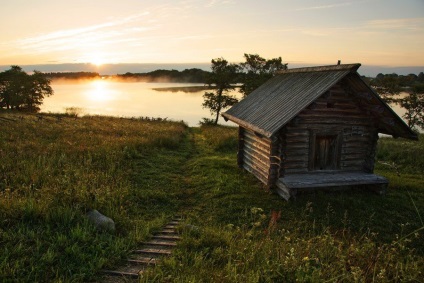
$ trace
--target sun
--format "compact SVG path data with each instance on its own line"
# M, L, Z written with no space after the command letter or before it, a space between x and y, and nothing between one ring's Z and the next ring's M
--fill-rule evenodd
M88 54L85 56L86 60L85 61L90 63L90 64L94 65L98 67L101 66L106 63L105 59L106 57L105 55L99 52L95 52L97 53L92 53Z
M90 60L93 65L100 66L104 64L105 62L103 58L99 57L94 57Z

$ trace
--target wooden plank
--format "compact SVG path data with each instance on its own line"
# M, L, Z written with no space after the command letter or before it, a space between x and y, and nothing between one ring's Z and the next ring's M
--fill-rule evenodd
M127 259L127 262L132 264L147 265L155 265L159 263L161 261L155 258L147 257L139 257L137 258L131 258Z
M103 273L114 276L119 276L126 277L137 278L139 277L139 273L134 272L130 272L114 270L102 270Z
M285 148L287 150L285 151L298 150L300 149L305 150L309 150L309 142L304 142L306 143L295 143L287 144Z
M305 173L309 172L307 168L285 168L285 176L287 176L291 174L294 174Z
M299 158L304 158L308 159L309 153L309 146L308 148L296 149L297 150L291 149L293 150L287 150L286 153L285 159L287 160Z
M317 109L319 108L311 110L307 109L306 109L299 113L299 117L303 119L308 118L319 118L321 117L330 118L339 116L342 119L363 118L363 113L356 109L348 108L341 109L339 108L331 108Z
M264 173L256 169L251 167L247 164L244 164L243 167L246 170L251 173L259 180L266 185L268 180L266 176L264 176Z
M342 154L346 155L355 154L361 154L365 155L368 151L368 148L361 146L363 147L343 147L342 150Z
M296 132L287 132L286 134L286 138L288 139L295 138L299 137L303 139L303 138L307 138L309 137L309 133L308 132L303 130L304 131Z
M237 165L241 168L243 164L243 160L242 153L244 149L245 145L244 134L245 130L243 127L239 126L238 131L238 146L237 161Z
M266 151L262 148L261 148L249 143L245 143L245 151L254 152L263 156L266 158L267 157L271 154L270 153L269 151Z
M260 163L254 161L250 159L244 159L244 163L250 167L251 168L260 171L267 179L267 173L269 169L269 166L265 166Z
M156 241L150 241L146 242L143 242L143 245L153 246L166 247L174 247L178 244L176 242L172 242Z
M386 178L377 175L359 172L340 172L331 174L329 173L321 173L299 174L295 174L288 176L279 179L283 184L289 188L305 188L320 187L343 186L362 185L383 184L387 184L388 182Z
M244 145L245 147L247 143L251 148L255 148L263 151L264 152L269 153L271 150L271 146L267 146L261 143L256 142L256 141L245 138L244 141Z
M244 132L244 137L249 140L253 141L257 143L263 144L265 147L269 147L271 146L271 142L270 140L266 138L262 138L253 133L253 132L247 130L245 131Z
M248 163L252 165L253 166L260 168L265 172L269 170L270 164L269 159L268 162L267 162L263 160L257 156L253 155L250 153L246 151L245 150L243 157L244 157L243 160L244 163Z
M147 248L143 248L145 249L134 250L133 253L145 254L160 255L169 255L173 252L171 250L161 249Z
M293 168L303 168L307 169L308 167L308 160L302 160L298 161L288 161L284 163L284 168L288 169Z
M170 240L180 240L181 238L180 236L168 235L156 235L151 238L155 239Z
M342 161L341 164L341 168L344 170L346 170L346 168L356 168L356 170L362 170L364 164L364 160L360 161Z
M343 162L352 161L364 161L366 157L366 154L362 154L360 153L356 154L352 153L353 154L345 154L341 157L341 161Z

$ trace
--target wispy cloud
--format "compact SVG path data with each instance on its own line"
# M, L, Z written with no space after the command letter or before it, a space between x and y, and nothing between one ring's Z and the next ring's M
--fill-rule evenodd
M206 4L205 7L211 7L219 5L235 4L234 3L236 2L233 0L210 0L209 3Z
M296 9L294 10L297 11L314 10L332 9L333 8L339 7L348 6L352 5L353 2L347 2L343 3L337 3L325 5L314 6L308 7L304 7Z
M133 33L137 33L153 29L153 27L146 26L146 27L133 26L131 25L139 21L149 14L147 11L143 13L137 14L103 23L95 25L73 29L61 30L42 35L21 39L16 42L18 46L23 49L28 49L37 50L40 52L46 52L50 50L69 50L79 46L100 44L109 42L101 42L104 40L113 38L117 39L113 42L119 42L121 36Z
M375 20L369 21L365 23L365 27L372 29L376 29L380 30L383 29L392 30L396 29L409 30L420 30L424 29L424 18L403 18L399 19L387 19Z

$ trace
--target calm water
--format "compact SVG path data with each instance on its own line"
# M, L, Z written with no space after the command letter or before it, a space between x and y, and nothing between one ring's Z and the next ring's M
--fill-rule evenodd
M41 110L43 112L66 113L66 108L75 107L81 109L81 114L98 115L105 115L125 117L142 117L166 118L177 121L183 120L190 126L197 126L203 117L213 118L210 114L209 110L202 108L204 90L193 90L189 92L179 89L169 90L169 88L179 88L186 87L203 86L203 84L161 83L127 82L117 82L106 80L93 80L80 82L71 81L53 82L52 86L55 92L53 96L45 98ZM391 105L394 111L401 116L405 113L404 109L399 108L397 105ZM230 122L225 122L221 116L220 123L226 125L236 125ZM237 90L231 93L240 99L241 95Z
M188 92L180 90L169 90L168 88L195 86L203 86L203 84L159 83L129 82L116 82L105 80L95 80L91 81L76 82L72 81L53 82L52 85L55 95L45 98L40 111L44 112L65 113L67 108L73 107L80 108L83 114L98 115L105 115L125 117L145 117L166 118L178 121L184 120L189 126L198 126L199 121L204 117L213 118L208 110L202 108L204 90L192 91ZM220 123L227 125L235 125L226 122L220 117ZM233 94L240 98L241 96L236 90Z

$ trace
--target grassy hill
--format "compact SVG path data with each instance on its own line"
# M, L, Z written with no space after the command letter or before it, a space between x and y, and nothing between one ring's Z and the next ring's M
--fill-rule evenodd
M195 225L198 229L181 229L183 238L171 257L145 275L142 280L146 282L335 282L380 282L397 281L418 282L424 279L423 213L424 209L424 138L417 142L382 138L379 142L377 173L390 179L389 194L382 197L369 192L357 191L303 195L288 203L265 189L253 176L236 166L237 129L225 127L188 128L185 124L165 121L157 122L94 116L78 118L62 115L25 115L0 111L0 240L2 250L0 257L0 281L23 282L78 282L97 281L99 269L112 267L177 213L183 215L187 224ZM118 230L113 234L97 231L86 221L85 212L92 207L115 220Z

